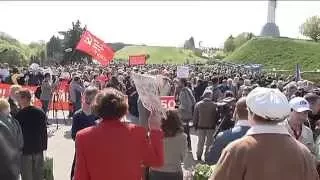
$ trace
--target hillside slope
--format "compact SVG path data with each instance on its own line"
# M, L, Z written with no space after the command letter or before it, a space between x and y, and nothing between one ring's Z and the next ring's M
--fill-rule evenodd
M117 59L128 60L129 55L134 55L149 54L150 57L147 62L149 64L157 64L164 63L177 64L181 64L185 63L188 58L190 63L195 63L195 61L203 61L203 59L197 56L196 55L195 53L190 50L186 50L181 48L171 47L146 46L127 46L123 48L116 52L115 57Z
M295 66L297 63L301 64L302 71L312 71L320 68L320 43L302 40L297 40L286 38L266 38L258 37L250 40L237 49L231 54L224 59L225 60L230 62L239 63L252 63L263 64L264 68L271 69L273 68L285 70L294 70Z

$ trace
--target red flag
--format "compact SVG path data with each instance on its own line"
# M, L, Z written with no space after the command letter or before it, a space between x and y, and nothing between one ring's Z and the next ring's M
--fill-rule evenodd
M129 65L142 65L146 64L146 55L138 55L134 56L129 56Z
M84 52L90 55L95 59L101 63L101 65L105 66L109 64L112 60L114 55L112 48L111 48L104 43L104 41L98 38L88 31L85 31L82 35L82 36L76 48L76 49Z

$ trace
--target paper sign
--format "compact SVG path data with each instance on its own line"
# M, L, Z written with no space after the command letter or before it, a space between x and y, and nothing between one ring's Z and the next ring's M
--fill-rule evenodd
M158 114L164 116L165 114L160 101L159 92L159 87L157 82L157 78L155 76L143 75L135 73L132 73L132 78L135 84L138 93L144 107L150 111L153 111Z
M165 109L175 109L176 104L175 99L175 97L173 96L161 96L160 98L162 107Z
M185 66L178 66L177 69L177 77L180 78L189 78L189 67Z

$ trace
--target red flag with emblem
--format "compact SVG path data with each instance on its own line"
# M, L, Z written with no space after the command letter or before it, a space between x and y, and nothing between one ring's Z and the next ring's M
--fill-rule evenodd
M85 31L82 35L82 36L78 44L77 45L76 49L84 52L90 55L99 62L102 66L106 66L107 65L112 61L114 54L112 48L106 45L103 40L100 39L88 31Z

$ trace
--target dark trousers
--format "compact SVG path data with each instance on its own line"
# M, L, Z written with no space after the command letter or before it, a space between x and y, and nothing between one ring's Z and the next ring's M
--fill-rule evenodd
M49 100L41 100L42 106L42 110L47 114L49 110Z
M184 132L187 136L187 138L188 148L191 149L191 142L190 129L190 125L189 124L190 120L183 120L184 124L183 122L184 126Z
M150 173L150 177L149 175L150 179L148 180L183 180L183 173L181 172L165 172L155 171L151 170Z
M76 154L74 154L74 157L72 165L71 170L70 176L71 180L73 180L74 175L74 171L75 165Z

